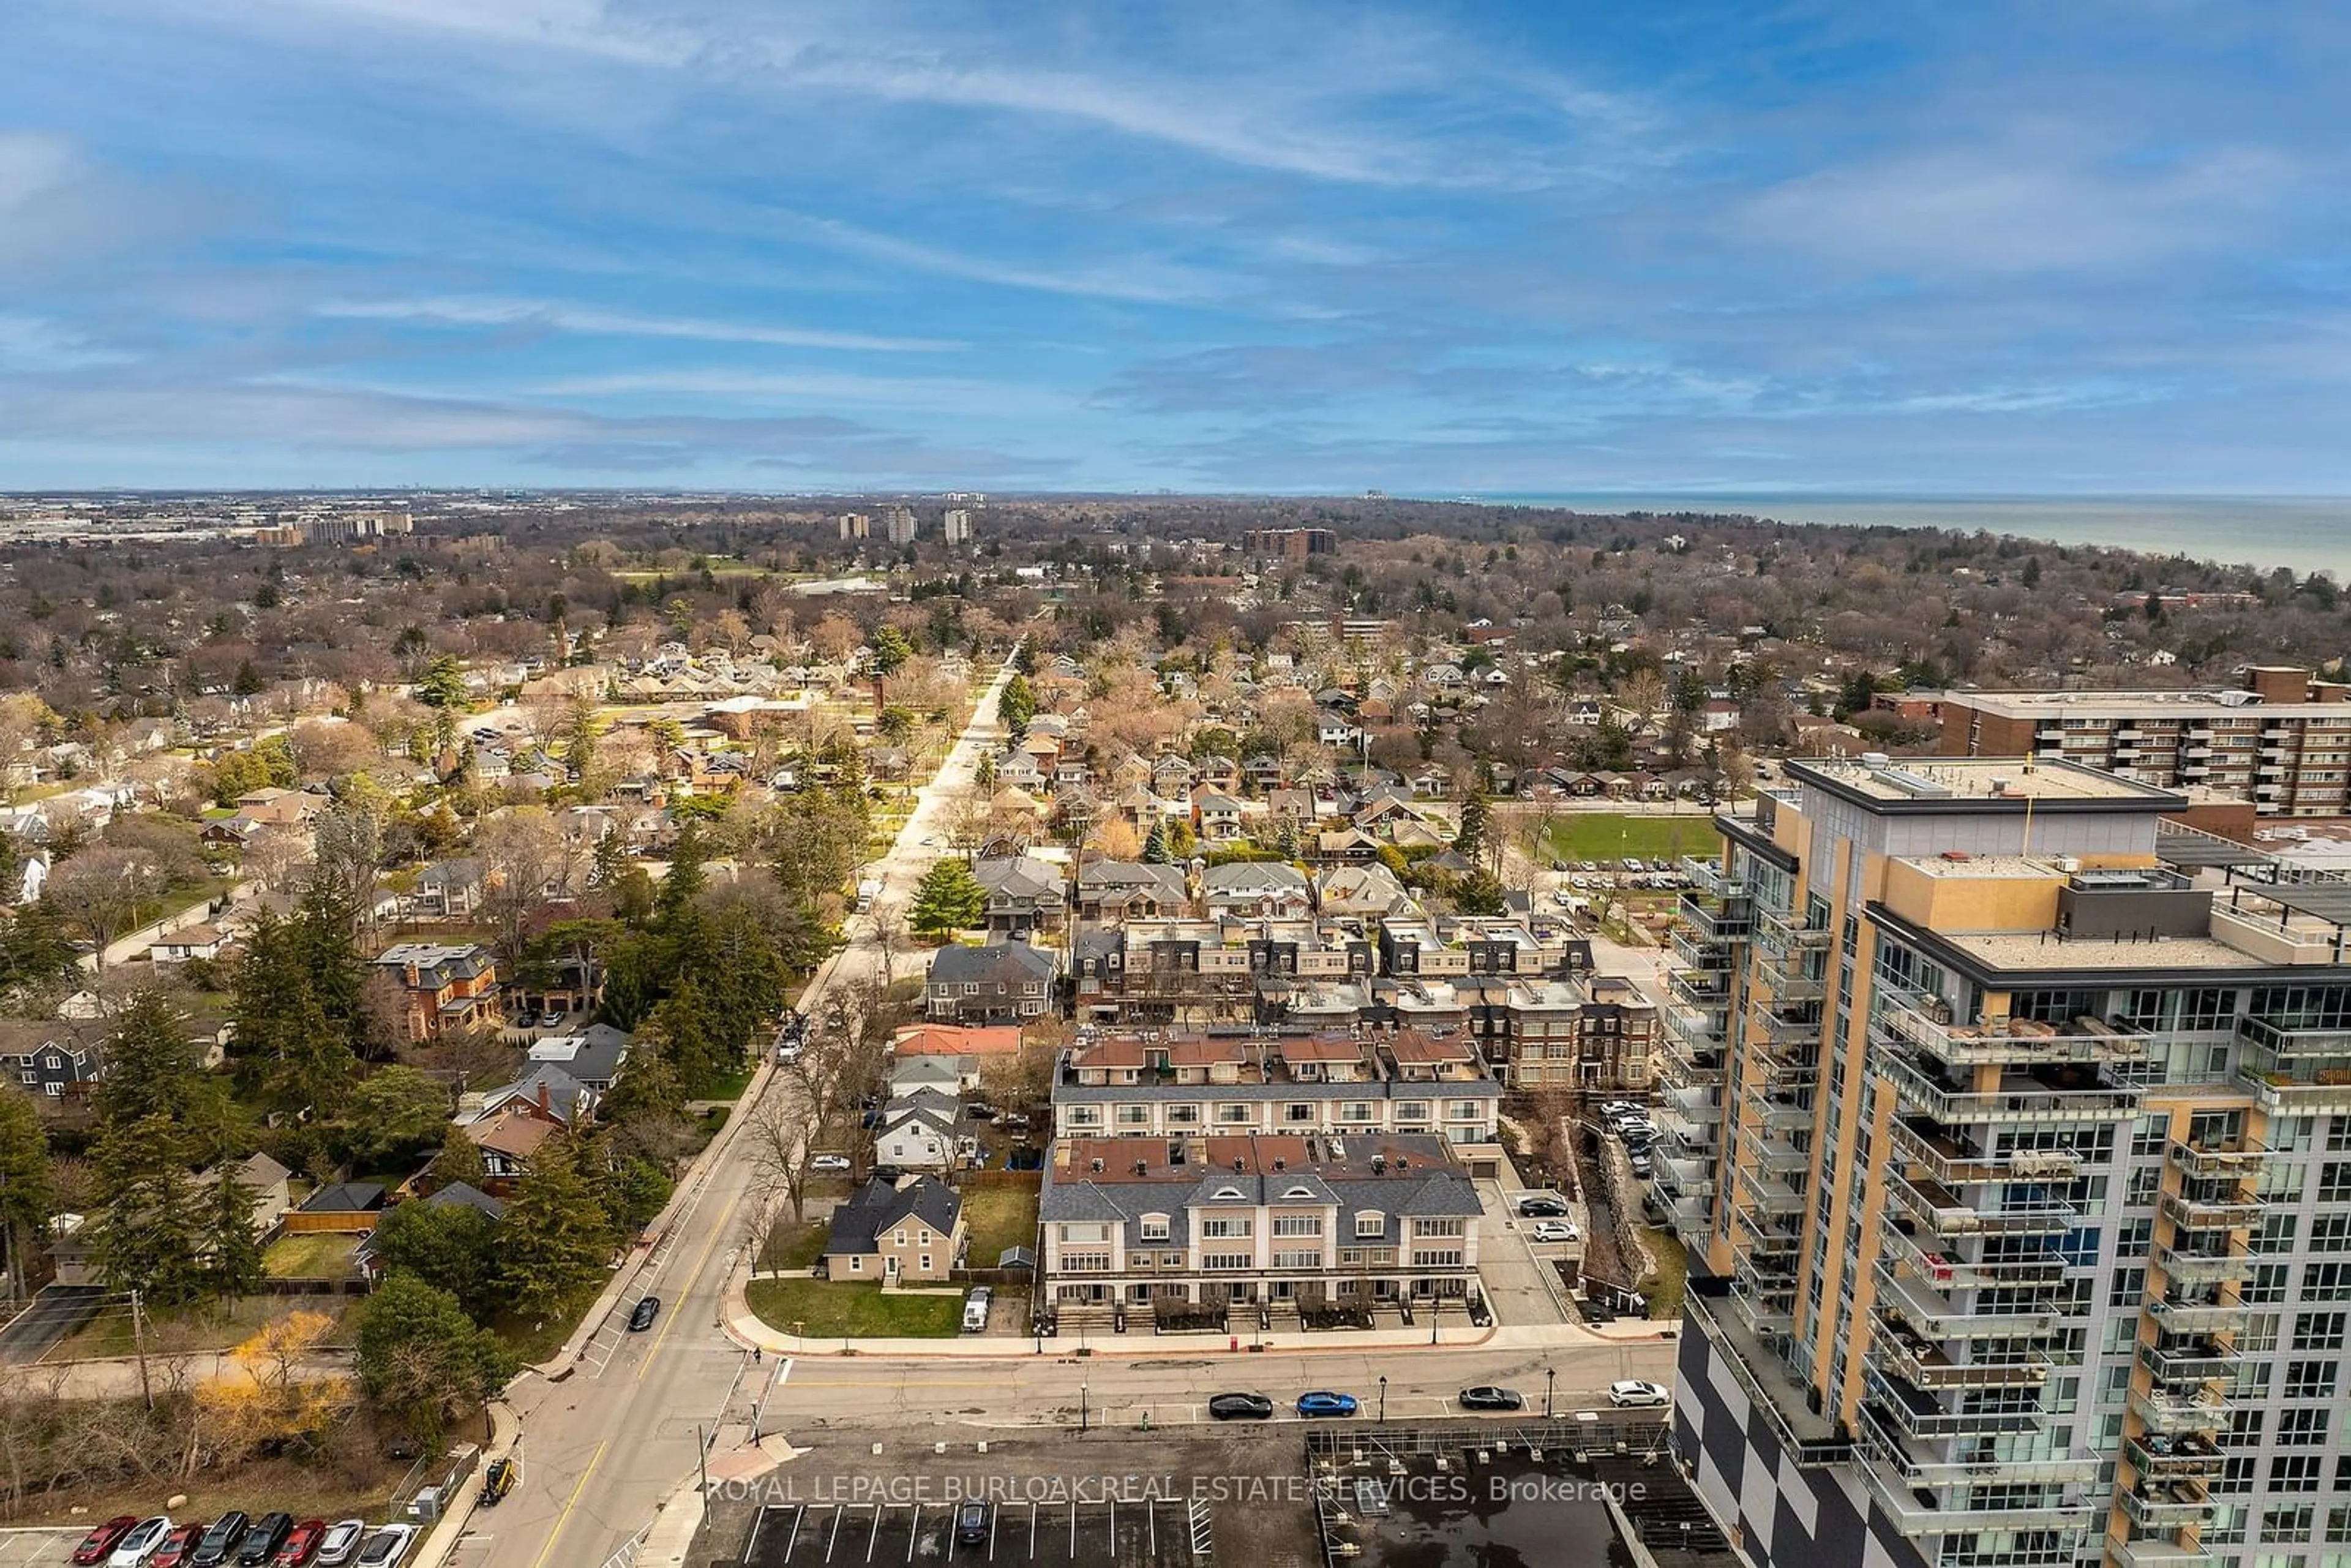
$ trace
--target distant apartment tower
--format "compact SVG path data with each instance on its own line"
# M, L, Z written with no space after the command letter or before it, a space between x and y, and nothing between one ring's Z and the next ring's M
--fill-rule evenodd
M1310 556L1332 553L1336 549L1336 536L1332 530L1316 528L1301 528L1249 529L1246 537L1245 552L1252 557L1290 559L1303 559Z
M408 512L364 511L331 514L256 531L256 542L277 546L297 546L308 543L343 543L407 535L413 531L413 516Z
M839 538L842 542L868 538L871 533L871 516L863 513L843 513L837 519Z
M913 543L916 536L917 528L915 515L910 507L901 506L889 508L885 517L885 529L887 540L893 546L903 547Z
M2167 788L2199 786L2252 800L2257 815L2292 817L2335 816L2351 813L2351 685L2317 680L2310 670L2283 665L2249 668L2242 689L2193 691L1952 693L1941 696L1941 754L1948 756L2023 756L2077 763Z
M2351 1535L2346 1352L2351 1327L2351 883L2290 883L2258 852L2163 823L2184 797L2108 772L2028 757L1890 762L1874 755L1855 763L1788 762L1785 785L1716 821L1724 849L1687 901L1667 1014L1667 1071L1651 1205L1687 1242L1692 1263L1674 1408L1676 1450L1752 1568L1873 1563L1890 1568L2231 1568L2319 1563Z
M951 546L967 543L971 538L970 513L967 507L950 507L942 514L944 541Z

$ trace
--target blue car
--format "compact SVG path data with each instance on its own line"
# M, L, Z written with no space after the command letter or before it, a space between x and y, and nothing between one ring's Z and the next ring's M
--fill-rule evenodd
M1349 1394L1317 1390L1301 1395L1295 1403L1298 1416L1308 1418L1353 1416L1358 1411L1358 1401Z

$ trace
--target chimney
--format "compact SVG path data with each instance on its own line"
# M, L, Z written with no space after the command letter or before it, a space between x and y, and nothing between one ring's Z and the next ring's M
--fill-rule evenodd
M549 1090L547 1081L542 1077L538 1082L537 1094L538 1106L542 1113L552 1114Z

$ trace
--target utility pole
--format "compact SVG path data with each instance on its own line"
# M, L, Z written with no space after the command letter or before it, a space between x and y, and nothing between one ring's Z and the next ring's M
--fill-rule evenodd
M133 1315L134 1344L138 1361L142 1397L147 1409L151 1412L154 1409L149 1366L144 1346L141 1298L139 1291L134 1288L131 1292L131 1312Z

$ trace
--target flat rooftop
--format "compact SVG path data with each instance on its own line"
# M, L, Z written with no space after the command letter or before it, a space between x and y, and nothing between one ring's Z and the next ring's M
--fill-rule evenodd
M2030 971L2259 970L2277 966L2210 936L2130 940L2060 938L2054 933L1938 933L1943 941L1995 971Z
M2268 702L2251 691L2231 688L2227 690L1972 692L1946 694L1941 700L2001 716L2032 716L2044 714L2089 718L2147 716L2165 717L2220 716L2257 714L2271 716L2321 716L2351 718L2351 703L2317 701Z
M2184 810L2189 802L2179 793L2094 768L2044 758L1893 758L1870 753L1858 759L1787 761L1783 767L1789 779L1872 807L1948 811L1954 808L2137 810L2154 812Z

